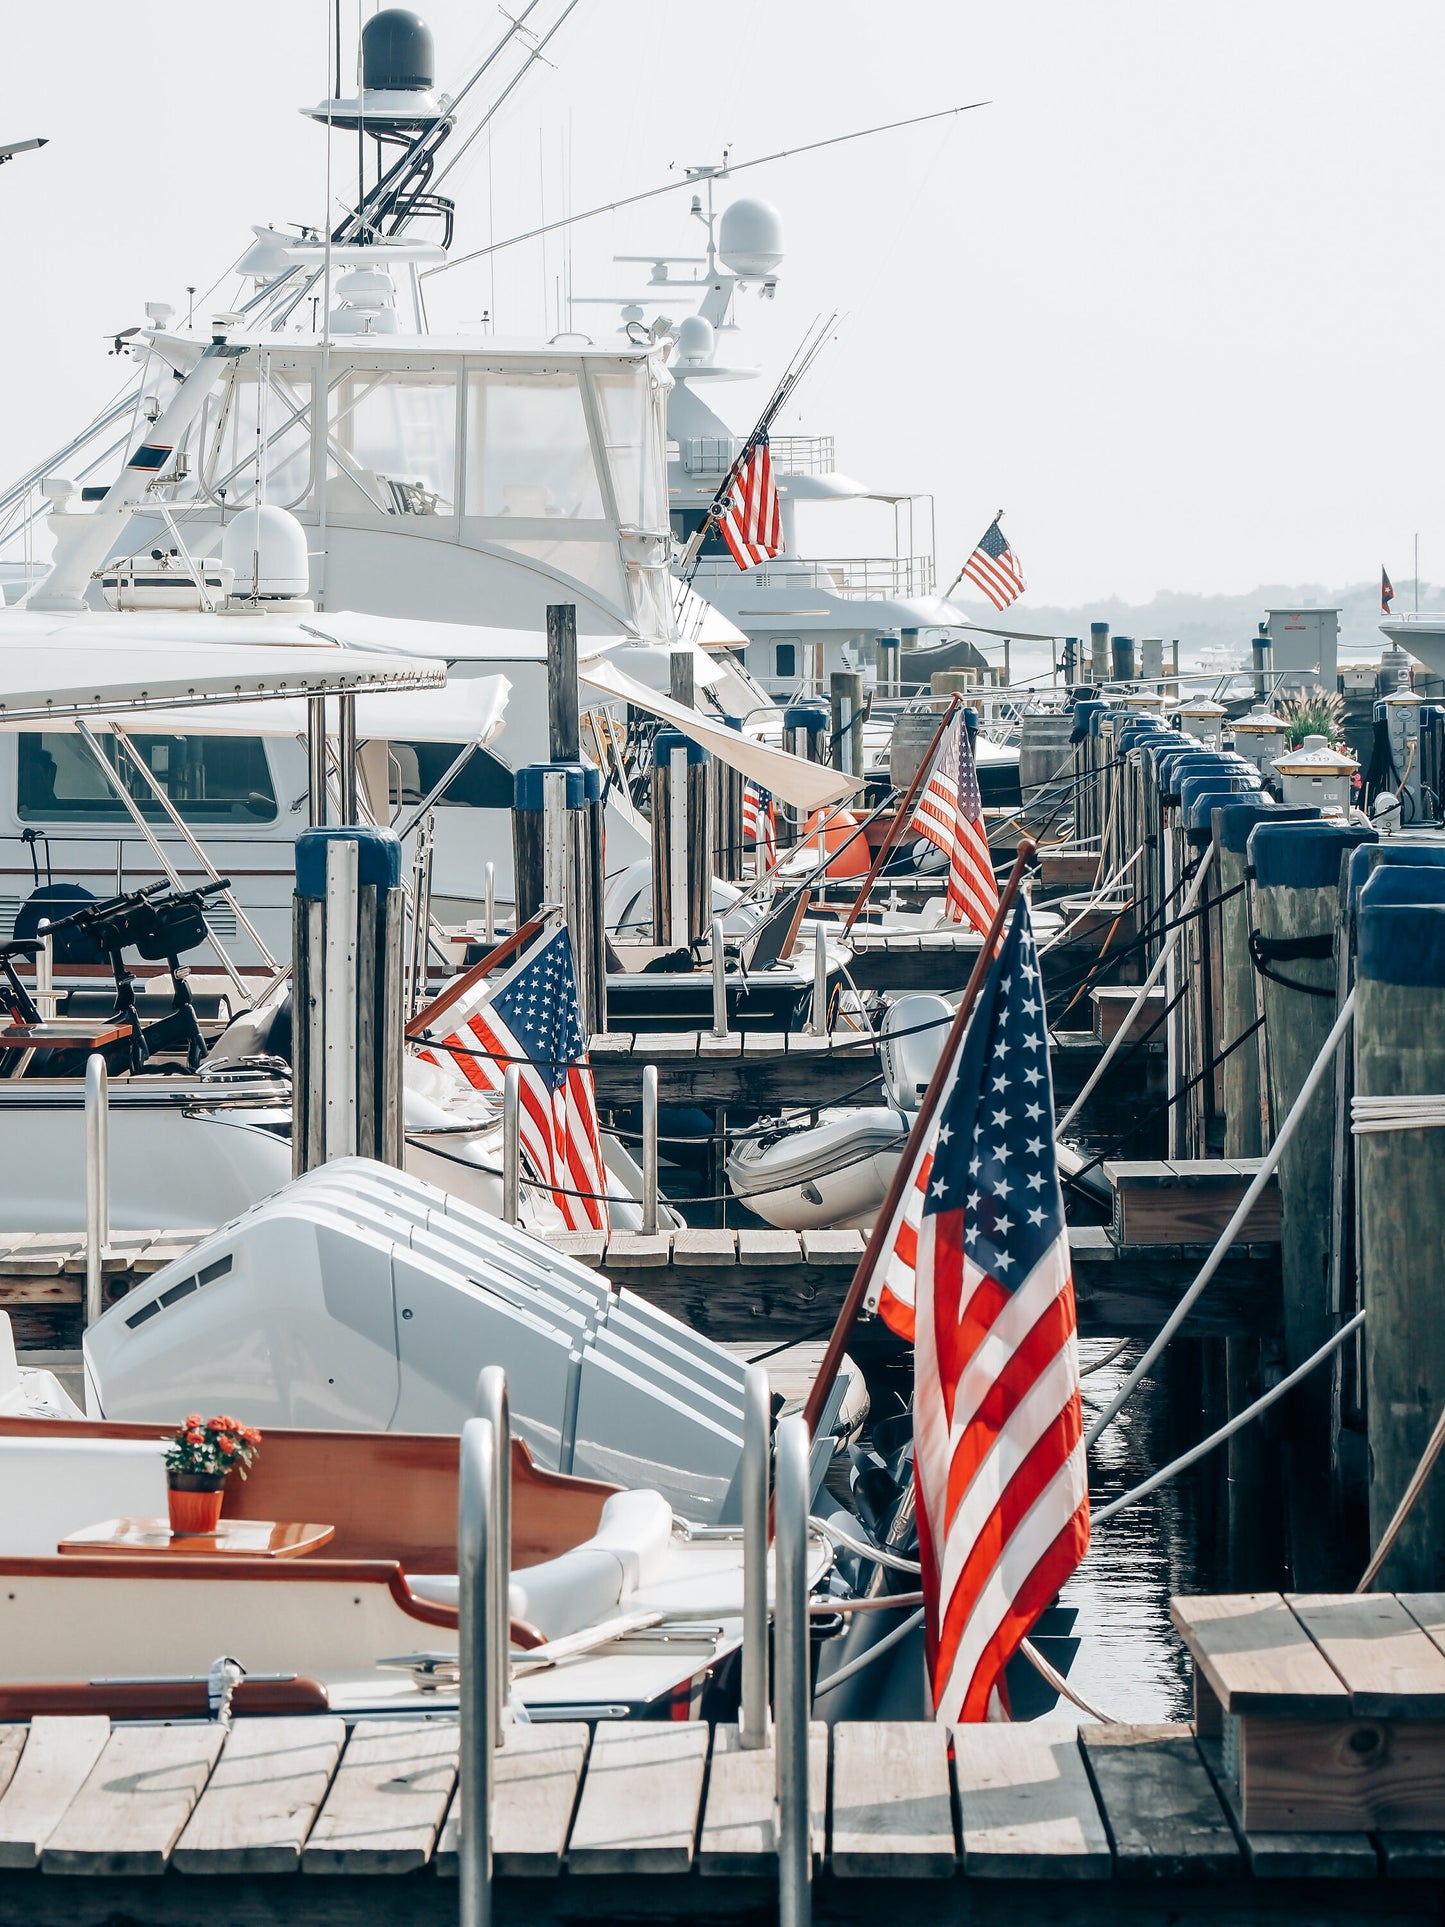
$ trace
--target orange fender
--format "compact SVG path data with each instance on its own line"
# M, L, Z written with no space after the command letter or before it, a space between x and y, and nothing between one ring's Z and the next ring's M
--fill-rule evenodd
M872 862L866 835L853 835L859 824L859 817L850 810L841 810L834 813L821 836L827 852L838 851L843 844L849 844L829 865L825 874L833 879L860 878L866 876ZM822 814L815 812L807 820L804 827L804 837L816 843Z

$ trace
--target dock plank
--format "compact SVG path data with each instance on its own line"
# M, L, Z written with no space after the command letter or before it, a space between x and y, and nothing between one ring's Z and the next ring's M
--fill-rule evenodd
M4 1795L13 1778L26 1742L27 1734L23 1726L0 1727L0 1801Z
M560 1252L591 1268L600 1268L603 1263L607 1246L607 1235L600 1231L581 1232L549 1232L547 1242Z
M705 1808L697 1855L698 1871L704 1875L757 1875L777 1877L776 1757L771 1739L765 1747L743 1749L737 1727L719 1725L715 1731ZM828 1766L828 1727L822 1722L811 1722L809 1730L809 1795L810 1829L815 1866L825 1852Z
M1170 1879L1235 1875L1243 1870L1240 1848L1218 1795L1198 1753L1192 1728L1182 1723L1080 1727L1079 1740L1113 1849L1116 1876L1126 1878Z
M830 1861L833 1874L840 1878L945 1878L955 1871L956 1855L947 1754L948 1730L932 1722L879 1722L842 1724L833 1729L833 1771Z
M120 1727L112 1730L96 1763L50 1835L41 1853L41 1866L47 1874L159 1876L202 1793L221 1750L226 1731L218 1724Z
M1389 1594L1290 1595L1285 1595L1290 1608L1341 1679L1350 1696L1350 1712L1362 1719L1418 1719L1445 1717L1445 1656L1400 1601Z
M759 1228L743 1227L737 1233L738 1262L752 1266L800 1265L804 1262L802 1247L797 1233L775 1228Z
M729 1229L715 1228L684 1228L673 1233L673 1263L712 1266L735 1266L738 1258L737 1232Z
M425 1865L430 1858L451 1797L457 1771L458 1728L455 1722L407 1720L367 1720L356 1723L332 1785L302 1853L301 1868L304 1874L407 1874Z
M587 1772L568 1848L567 1864L573 1874L685 1874L692 1865L708 1755L709 1729L704 1723L619 1722L599 1725L594 1737Z
M806 1263L817 1265L855 1266L862 1257L865 1246L863 1234L855 1230L804 1230L799 1235Z
M615 1264L625 1268L665 1266L669 1263L673 1233L669 1230L663 1229L654 1233L636 1232L616 1232L607 1239L606 1262L609 1266Z
M951 1728L965 1872L973 1877L1107 1879L1113 1874L1109 1840L1073 1728L1041 1721L1015 1726L965 1725Z
M497 1875L553 1876L561 1872L570 1823L588 1752L591 1728L584 1722L549 1723L509 1726L504 1745L493 1755L494 1787L492 1831L493 1869ZM438 1875L457 1875L463 1791L459 1783L435 1852L434 1863Z
M1170 1615L1225 1712L1298 1716L1307 1700L1314 1716L1348 1715L1350 1695L1279 1593L1243 1594L1172 1598Z
M1379 1870L1376 1848L1367 1832L1333 1833L1245 1829L1239 1792L1223 1770L1221 1741L1200 1737L1197 1747L1241 1840L1251 1873L1258 1879L1289 1881L1324 1878L1358 1880L1375 1878Z
M1438 1648L1445 1653L1445 1593L1440 1592L1396 1593L1400 1603Z
M109 1719L95 1716L41 1717L31 1720L28 1731L16 1729L24 1743L0 1801L0 1870L29 1870L37 1867L45 1844L101 1756L111 1731Z
M1445 1801L1445 1720L1364 1721L1250 1716L1243 1723L1240 1808L1250 1830L1301 1830L1333 1834L1387 1830L1439 1830Z
M310 1715L302 1717L236 1720L229 1733L217 1765L171 1855L171 1865L182 1873L201 1875L296 1873L300 1869L302 1848L328 1790L346 1740L345 1723L339 1718Z

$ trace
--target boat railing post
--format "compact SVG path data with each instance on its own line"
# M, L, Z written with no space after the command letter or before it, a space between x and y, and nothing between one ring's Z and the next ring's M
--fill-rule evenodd
M720 1039L729 1036L729 1025L726 986L726 960L722 918L713 917L711 921L711 952L713 1019L712 1035Z
M780 1927L806 1927L811 1919L811 1843L809 1817L808 1760L810 1700L807 1551L810 1438L801 1412L784 1418L777 1428L775 1478L775 1575L774 1706Z
M495 923L495 863L489 860L484 867L484 941L490 949L496 942Z
M42 1020L48 1021L54 1018L56 1002L54 991L54 941L49 919L41 919L38 926L39 943L35 963L35 1002Z
M323 1079L324 1159L356 1155L358 1147L357 1052L359 850L354 838L335 838L326 844L324 883Z
M489 1671L494 1694L493 1717L494 1744L502 1746L505 1736L503 1720L510 1685L511 1456L509 1403L505 1370L499 1365L488 1365L480 1373L475 1404L476 1415L489 1421L494 1432L492 1516L494 1528L493 1584L491 1594L491 1651L495 1657Z
M820 1036L827 1035L827 990L828 962L825 927L821 922L815 927L814 944L814 975L811 1008L806 1028L809 1034Z
M109 1237L108 1114L108 1071L104 1056L97 1052L87 1057L84 1099L86 1156L86 1283L85 1320L87 1327L94 1324L103 1313L103 1260Z
M658 1229L658 1074L655 1063L643 1067L642 1104L642 1232L650 1234Z
M493 1603L495 1588L493 1569L499 1555L494 1512L497 1442L490 1419L469 1418L461 1434L458 1511L459 1755L461 1799L459 1803L459 1919L462 1927L491 1927L491 1835L496 1648Z
M745 1750L767 1745L770 1732L768 1693L768 1519L771 1402L768 1372L760 1364L746 1367L743 1388L743 1440L741 1477L744 1571L744 1593L740 1741Z
M515 1063L507 1065L504 1076L503 1099L503 1217L508 1224L517 1225L520 1219L520 1067Z

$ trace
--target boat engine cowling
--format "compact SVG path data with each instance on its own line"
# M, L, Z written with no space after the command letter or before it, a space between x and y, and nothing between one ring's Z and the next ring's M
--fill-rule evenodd
M903 995L891 1004L881 1026L883 1076L889 1096L902 1111L915 1112L939 1062L955 1011L944 997L929 992Z

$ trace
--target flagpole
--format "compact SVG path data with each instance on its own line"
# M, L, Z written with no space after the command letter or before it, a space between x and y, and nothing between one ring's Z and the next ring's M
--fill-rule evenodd
M883 841L844 923L842 934L846 936L859 915L888 856L906 830L914 801L932 766L944 734L962 700L960 695L954 694L884 837Z
M835 1324L802 1413L811 1437L816 1430L835 1380L856 1320L906 1186L914 1179L917 1155L931 1125L947 1081L945 1069L956 1054L996 950L997 944L1022 882L1024 871L1037 847L1034 839L1025 835L1018 844L1013 865L944 1044L938 1067L929 1081L912 1128Z
M545 907L506 937L414 1015L405 1027L404 1036L407 1042L425 1034L433 1022L462 997L478 982L493 972L499 965L536 935L556 913L555 905Z

